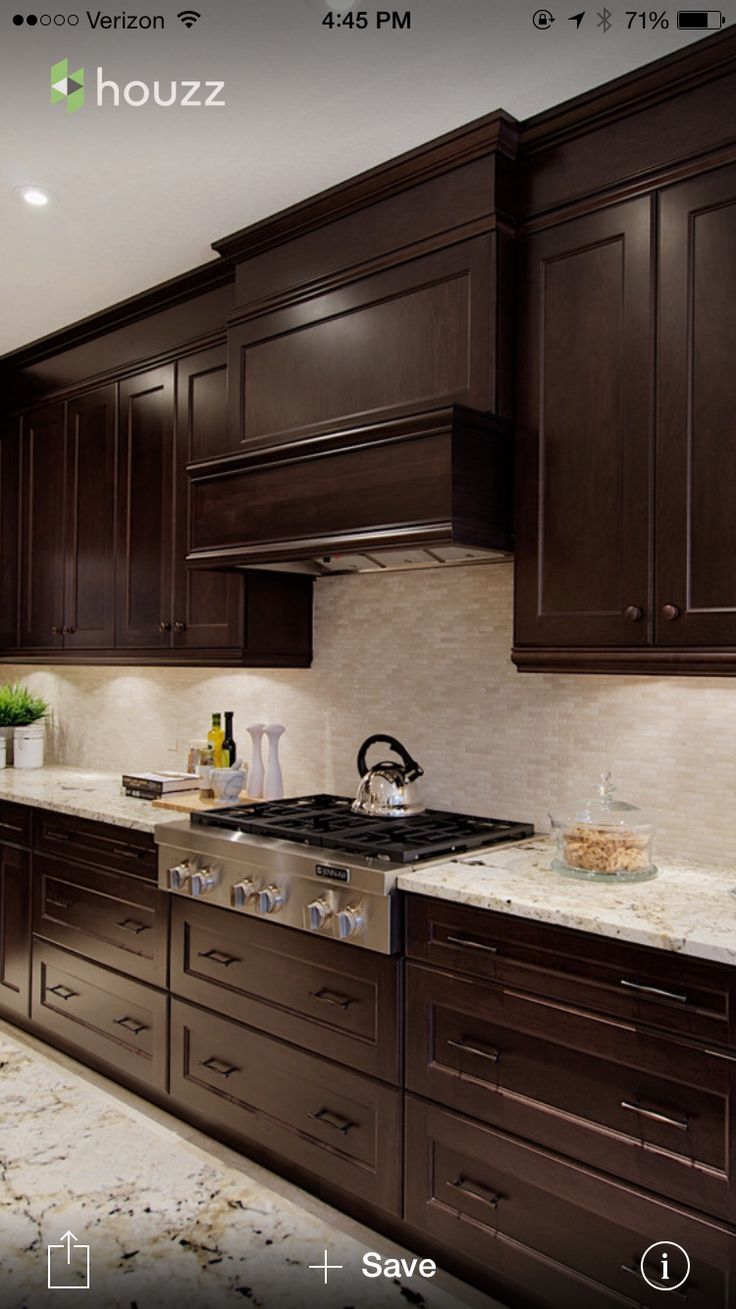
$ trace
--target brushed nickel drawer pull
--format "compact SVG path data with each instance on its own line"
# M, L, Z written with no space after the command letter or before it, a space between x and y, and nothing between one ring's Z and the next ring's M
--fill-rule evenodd
M57 984L54 986L46 988L48 992L56 995L61 999L66 1001L78 995L79 994L61 984Z
M68 841L72 838L70 834L52 828L47 830L46 835L53 839L64 841Z
M347 1135L357 1124L336 1114L325 1108L324 1108L315 1113L309 1113L308 1117L332 1128L338 1131L343 1135Z
M150 925L140 923L130 918L116 923L116 926L124 930L137 935L146 930L150 930Z
M641 1283L643 1279L640 1266L634 1267L624 1264L620 1264L620 1270L625 1272L638 1278ZM686 1302L689 1302L689 1296L683 1290L676 1288L668 1288L662 1287L661 1290L668 1290L678 1298Z
M500 1193L496 1193L479 1183L475 1182L461 1174L452 1182L446 1183L449 1187L480 1201L495 1210L501 1200L505 1198Z
M113 852L115 855L138 859L145 857L148 852L141 850L137 850L130 848L113 847Z
M20 834L22 832L22 828L17 824L5 821L0 821L0 828Z
M482 943L463 937L459 937L452 935L448 935L445 939L446 942L458 945L462 947L474 949L493 954L498 954L499 947Z
M201 1066L206 1068L226 1078L233 1073L241 1071L237 1066L230 1065L215 1057L211 1057L201 1062Z
M47 896L45 903L45 906L64 910L68 910L72 908L72 904L66 901L53 899Z
M477 1046L467 1043L463 1039L455 1040L448 1038L446 1044L460 1050L486 1059L497 1064L500 1058L500 1050L492 1049L485 1050Z
M235 962L242 962L239 958L230 955L212 948L205 952L198 952L198 956L226 967Z
M148 1030L147 1026L130 1017L127 1016L123 1018L112 1020L117 1025L119 1025L129 1031L137 1037L141 1032Z
M628 1102L624 1100L620 1102L622 1109L633 1112L650 1119L679 1129L685 1131L689 1130L689 1120L687 1116L681 1119L675 1118L662 1113L644 1108L636 1102Z
M644 993L653 995L681 1003L688 1003L688 996L684 993L672 992L668 990L655 987L624 979L620 979L620 985L624 987Z
M351 997L346 997L327 988L322 988L316 992L309 991L310 997L332 1006L347 1010L354 1001Z

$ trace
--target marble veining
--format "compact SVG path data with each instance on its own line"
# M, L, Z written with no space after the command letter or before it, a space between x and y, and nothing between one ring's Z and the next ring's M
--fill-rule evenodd
M152 833L157 824L183 817L180 813L154 808L150 801L126 796L121 786L121 774L102 771L86 771L70 766L46 765L39 769L16 769L11 767L0 770L0 800L6 800L144 832Z
M728 964L736 964L736 898L729 893L736 885L736 868L723 868L691 860L659 859L654 855L660 874L650 882L623 884L592 882L564 877L550 868L555 848L551 838L534 838L524 842L450 860L446 863L402 874L397 882L401 890L558 925Z
M90 1305L97 1309L215 1309L222 1305L249 1305L270 1309L301 1309L310 1304L325 1309L387 1309L409 1305L433 1309L467 1309L468 1302L493 1304L452 1279L365 1278L360 1270L365 1250L409 1258L409 1254L259 1167L158 1111L147 1112L143 1101L128 1095L128 1103L106 1091L103 1078L89 1081L72 1061L47 1056L37 1042L0 1027L0 1306L4 1309L57 1309L68 1301L58 1290L47 1289L47 1245L58 1244L67 1231L90 1250ZM325 1249L334 1268L325 1287L322 1272L308 1267L323 1263ZM71 1278L82 1256L73 1252Z

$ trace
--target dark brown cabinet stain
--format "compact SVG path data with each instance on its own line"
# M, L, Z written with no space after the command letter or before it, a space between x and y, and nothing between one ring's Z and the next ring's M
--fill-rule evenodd
M64 610L64 554L66 497L67 497L64 405L55 405L28 415L24 425L22 486L23 524L20 643L23 648L60 648L63 644Z
M0 648L12 649L18 642L18 601L20 556L19 541L20 459L20 425L18 420L0 421L0 500L3 509L0 515Z
M3 826L0 822L0 1012L7 1012L11 1016L28 1017L30 996L30 931L31 909L31 856L29 852L4 844Z
M648 550L651 425L651 201L647 197L535 234L523 247L517 473L516 645L646 645L651 626ZM632 622L631 607L642 613Z
M736 646L736 445L733 434L736 392L733 346L736 335L736 167L732 166L665 190L660 196L656 587L656 638L658 645L682 649L697 645Z
M171 614L173 455L174 416L174 367L168 366L125 380L120 387L120 438L116 639L119 646L142 647L165 647L171 644L172 621Z
M67 512L64 611L64 649L112 647L115 637L115 538L116 432L115 388L108 387L72 400L67 405Z

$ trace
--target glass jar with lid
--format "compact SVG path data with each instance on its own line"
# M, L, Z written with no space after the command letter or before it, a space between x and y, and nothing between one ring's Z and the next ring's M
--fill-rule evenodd
M652 843L656 827L653 816L633 804L614 798L615 789L610 773L604 773L592 797L562 814L550 815L557 848L552 868L568 876L611 882L635 882L648 880L658 873L652 859Z

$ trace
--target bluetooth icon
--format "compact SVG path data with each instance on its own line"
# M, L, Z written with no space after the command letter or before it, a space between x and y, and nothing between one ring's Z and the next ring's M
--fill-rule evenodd
M612 13L608 8L604 6L603 10L597 14L598 20L597 26L603 29L604 34L608 32L612 26L611 17L612 19Z

